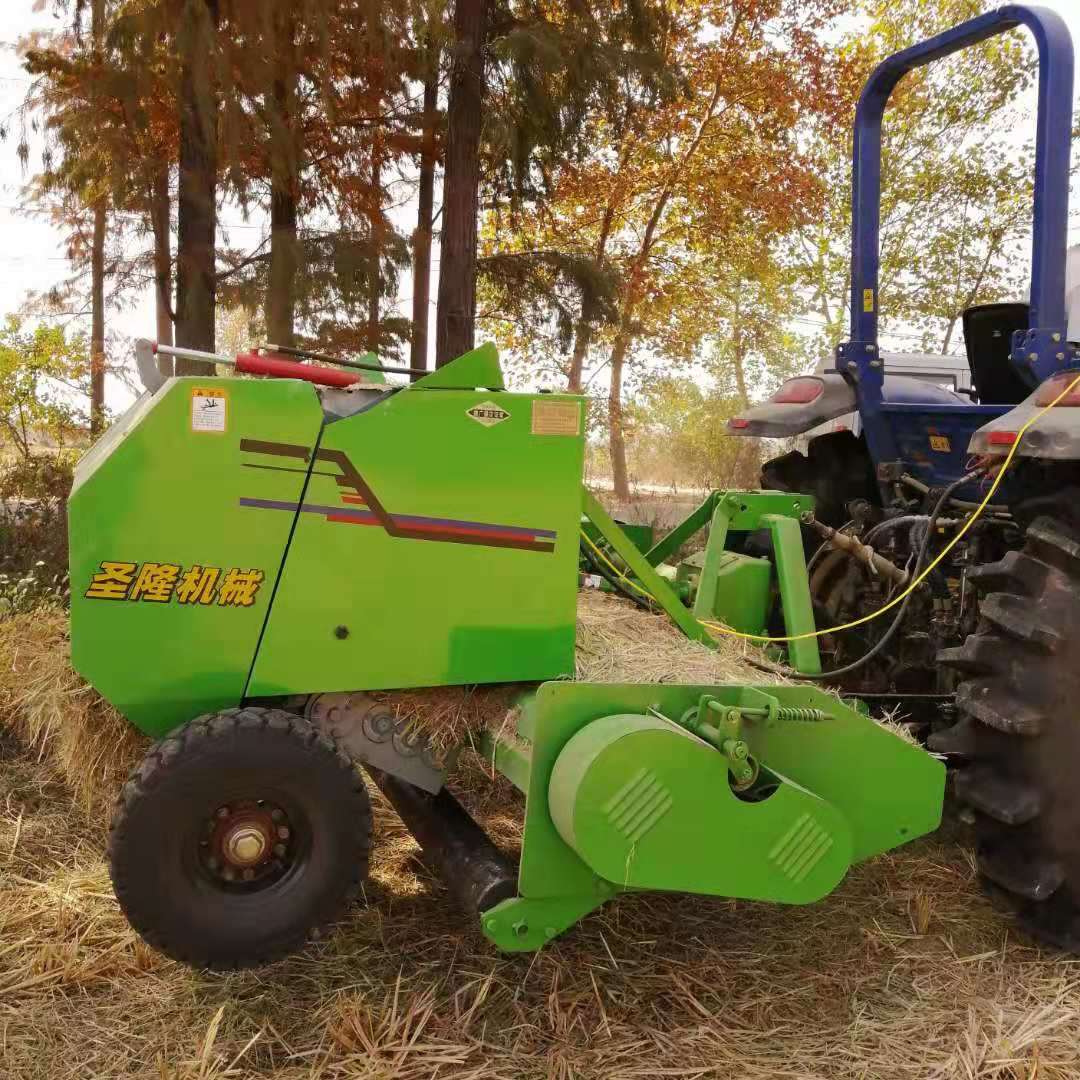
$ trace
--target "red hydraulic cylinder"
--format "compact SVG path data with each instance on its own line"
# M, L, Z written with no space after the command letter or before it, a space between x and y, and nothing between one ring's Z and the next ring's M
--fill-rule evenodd
M241 353L236 356L236 371L244 373L281 378L299 379L323 386L344 387L353 385L361 381L361 375L327 367L311 365L280 357L263 355L252 353Z

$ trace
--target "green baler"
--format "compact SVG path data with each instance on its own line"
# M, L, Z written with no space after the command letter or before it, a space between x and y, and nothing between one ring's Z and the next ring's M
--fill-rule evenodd
M70 503L73 659L78 670L140 729L159 739L124 789L111 833L110 858L116 893L131 922L153 946L197 966L244 967L281 957L339 916L365 878L372 818L360 765L391 801L459 900L501 949L535 949L616 894L642 888L808 904L831 892L851 864L931 831L939 822L944 782L943 765L829 695L805 686L602 685L572 682L581 512L666 605L679 603L646 559L583 490L584 417L579 397L506 392L494 350L485 346L405 387L275 358L238 358L237 368L278 378L147 378L148 391L79 464ZM497 849L447 790L444 764L367 691L514 683L516 703L508 722L473 745L525 794L525 831L519 866ZM706 576L711 605L731 568L719 552L698 562L694 586ZM707 509L738 528L751 511L719 496ZM773 501L757 515L780 535L798 527ZM680 605L670 611L686 632L707 638L692 612ZM150 370L148 345L140 343L140 371Z

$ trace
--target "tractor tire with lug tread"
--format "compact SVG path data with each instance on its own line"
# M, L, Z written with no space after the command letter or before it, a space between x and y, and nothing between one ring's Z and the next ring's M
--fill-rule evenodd
M278 709L245 707L200 717L156 744L126 782L116 806L109 839L110 872L118 900L131 924L152 947L193 967L220 970L248 968L275 961L300 948L311 937L339 919L366 879L372 814L364 782L350 760L304 719Z
M974 812L980 874L989 890L1015 910L1021 927L1037 940L1068 951L1080 952L1080 790L1076 779L1080 761L1080 727L1074 711L1080 701L1080 531L1059 513L1030 520L1023 549L968 573L983 593L980 628L960 647L941 651L938 661L956 668L965 676L955 695L964 739L946 731L939 746L931 737L930 748L963 753L969 763L956 774L955 793Z

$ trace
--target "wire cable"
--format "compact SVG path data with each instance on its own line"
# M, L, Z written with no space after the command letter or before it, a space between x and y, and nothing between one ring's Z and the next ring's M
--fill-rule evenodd
M860 668L880 653L896 634L902 624L911 600L914 594L909 589L903 597L900 607L885 633L866 653L844 666L819 673L805 673L778 667L771 668L760 663L754 666L776 673L813 681L832 679L848 674ZM930 516L916 556L913 572L917 574L929 550L930 542L938 518L950 500L952 493L976 476L977 472L966 475L955 481L943 491Z

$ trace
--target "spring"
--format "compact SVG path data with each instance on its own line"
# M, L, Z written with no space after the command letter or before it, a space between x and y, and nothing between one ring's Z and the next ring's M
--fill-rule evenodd
M826 714L823 710L812 707L798 707L791 706L779 708L777 717L780 721L803 722L821 722L826 718Z

